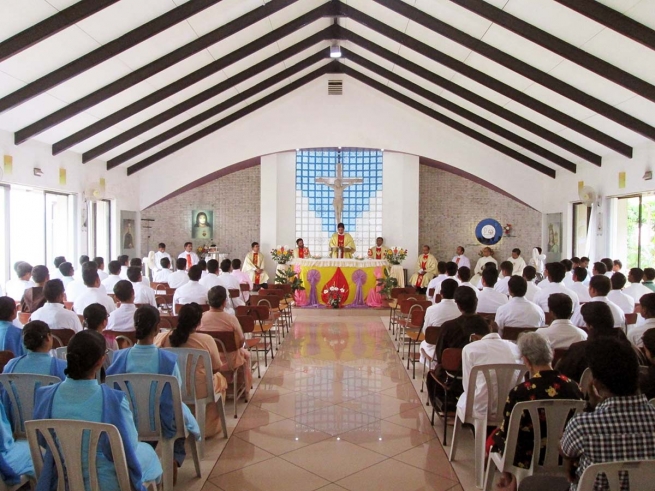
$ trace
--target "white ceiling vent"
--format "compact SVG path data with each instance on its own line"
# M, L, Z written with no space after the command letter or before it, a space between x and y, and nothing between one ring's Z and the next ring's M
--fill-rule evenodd
M328 80L328 95L342 95L343 93L343 80Z

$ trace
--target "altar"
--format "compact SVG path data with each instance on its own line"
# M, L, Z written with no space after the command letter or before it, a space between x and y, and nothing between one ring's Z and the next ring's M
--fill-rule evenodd
M370 291L375 289L377 283L376 278L384 276L384 269L389 267L389 263L385 260L365 259L361 260L355 259L338 259L332 258L310 259L294 259L290 264L302 280L307 300L306 306L314 306L325 305L329 303L330 287L336 287L341 298L341 305L346 306L358 307L366 305L365 301Z

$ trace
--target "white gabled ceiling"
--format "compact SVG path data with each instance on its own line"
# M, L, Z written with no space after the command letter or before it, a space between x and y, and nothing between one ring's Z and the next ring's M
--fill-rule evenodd
M612 149L428 57L347 16L335 18L324 16L131 116L70 147L73 152L84 153L298 43L336 23L354 33L602 157L616 153ZM223 0L19 105L0 114L0 129L16 132L164 56L231 22L239 23L244 15L288 0ZM398 4L407 4L649 125L655 127L655 103L449 0L394 0ZM0 99L187 2L180 0L121 0L1 62L0 63ZM355 9L424 44L632 147L645 144L648 138L410 19L373 0L342 0L342 4ZM101 120L266 35L314 9L335 1L329 0L299 0L270 15L33 137L51 145ZM552 0L487 0L485 2L655 86L655 51ZM344 40L340 43L352 52L393 73L579 166L594 165L565 149L377 55L354 42ZM98 157L107 162L246 90L323 50L327 54L328 38L132 138ZM73 5L77 0L0 0L0 42ZM405 86L367 69L346 57L340 63L489 137L558 172L567 172L555 163L412 92ZM229 108L125 161L119 167L127 167L222 119L330 62L328 57ZM655 0L600 0L605 5L655 31Z

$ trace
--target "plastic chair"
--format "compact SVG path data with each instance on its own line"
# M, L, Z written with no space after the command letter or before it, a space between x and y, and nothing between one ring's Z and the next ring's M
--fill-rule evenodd
M592 375L590 368L587 368L583 373L580 379L579 385L584 396L587 397L589 385L590 381L591 381Z
M67 345L71 338L75 335L75 331L71 329L52 329L51 334L53 338L53 348L63 347L67 346Z
M444 394L444 400L442 404L438 404L439 399L435 397L431 402L433 407L431 418L431 425L434 426L434 417L436 413L437 406L440 406L444 415L443 420L444 429L443 436L443 445L447 445L448 402L448 395L454 382L462 379L462 348L448 348L443 351L440 363L441 369L448 376L446 381L440 380L436 377L434 372L429 372L433 378L437 386L442 387Z
M201 449L204 454L206 411L207 404L216 404L221 422L224 438L228 438L223 398L220 392L216 393L213 392L213 372L209 352L204 350L185 348L162 348L176 354L179 367L182 379L182 386L181 390L183 402L188 405L194 405L195 409L195 416L200 428L201 434ZM196 392L197 382L197 376L198 364L201 359L205 370L205 381L207 389L207 396L201 399Z
M458 407L456 411L454 428L449 457L449 461L453 461L457 451L458 438L462 431L463 424L473 424L475 433L475 445L474 450L476 487L482 488L484 476L486 430L488 426L499 426L503 421L503 411L507 396L512 388L522 381L528 369L522 364L487 364L473 367L470 374L468 386L466 390L466 408L463 410ZM487 410L482 417L476 417L473 412L473 408L475 400L478 375L483 376L486 382L487 394ZM495 415L494 419L490 415Z
M491 491L494 486L494 476L496 468L499 472L508 472L514 475L518 486L524 478L538 473L547 474L554 474L563 473L560 464L559 441L571 416L583 411L585 402L581 400L551 399L548 400L538 400L517 403L512 411L509 422L505 447L503 453L495 452L489 452L488 465L484 483L484 491ZM518 438L521 432L520 423L524 412L529 413L533 426L533 434L534 438L532 463L528 469L514 466L514 461ZM541 462L542 442L543 437L547 439L546 447L543 462ZM540 421L545 421L547 430L547 436L542 435Z
M22 439L26 438L25 427L25 421L32 419L33 415L34 401L35 390L40 387L56 384L62 381L57 377L48 375L13 373L7 374L0 374L0 385L6 392L11 404L11 414L9 414L12 425L14 437ZM9 407L4 409L9 411Z
M39 439L43 442L53 455L58 476L67 476L58 480L58 491L85 489L82 468L84 464L88 465L90 488L94 490L100 489L96 465L96 454L100 438L104 434L108 438L120 491L132 491L122 438L117 428L109 424L70 420L47 419L27 421L25 425L37 481L43 469L43 454ZM144 483L147 490L156 491L157 487L155 482ZM81 444L87 437L89 443L86 447L87 451L83 454L84 445Z
M198 444L193 435L188 433L183 419L181 393L177 378L169 375L145 374L128 373L128 374L106 376L106 386L117 388L125 393L130 403L140 441L157 442L161 443L161 461L164 472L163 479L163 485L164 491L172 491L174 474L174 441L179 438L184 438L190 446L197 477L201 477ZM159 408L162 393L166 385L170 385L173 400L174 420L176 434L170 439L163 437L160 410L151 411L150 407ZM151 417L139 417L139 415L150 415Z
M655 478L655 460L647 460L645 461L624 461L594 464L588 466L581 476L577 486L577 491L593 491L596 478L601 473L605 475L609 484L609 491L618 491L622 489L621 482L625 480L626 476L629 480L629 489L634 490L642 490L644 491L653 489Z

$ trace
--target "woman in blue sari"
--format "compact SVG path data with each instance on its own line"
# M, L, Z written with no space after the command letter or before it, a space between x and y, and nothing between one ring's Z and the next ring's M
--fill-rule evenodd
M56 376L63 381L66 377L64 372L66 367L66 362L51 356L50 353L53 344L53 340L50 328L44 321L31 321L23 328L23 341L24 345L27 350L27 354L10 360L3 370L3 373L18 373L48 375Z
M134 315L134 320L137 342L133 347L116 351L111 365L107 371L107 375L112 375L128 373L145 373L175 376L181 388L182 382L176 355L169 351L159 349L154 344L154 340L158 332L158 326L160 319L159 310L149 305L143 305L138 308ZM172 438L176 432L174 421L174 415L170 391L165 389L162 395L160 413L163 433L166 438ZM184 422L188 431L198 439L200 438L200 431L197 421L187 406L182 404ZM181 466L185 458L184 439L180 438L175 441L174 448L174 456L177 467Z
M106 349L106 344L103 336L96 332L86 330L76 334L68 344L67 359L66 380L58 384L37 389L35 400L34 419L60 419L79 420L111 424L117 427L122 439L131 482L135 490L143 490L143 482L161 480L162 468L154 449L146 443L140 443L128 400L123 392L98 384L95 373L103 366ZM97 453L98 480L102 483L102 491L118 491L118 484L108 442L105 437L100 443ZM52 456L46 453L44 461L44 468L37 484L37 490L49 491L56 488L58 478ZM88 466L83 465L83 471L88 483Z

